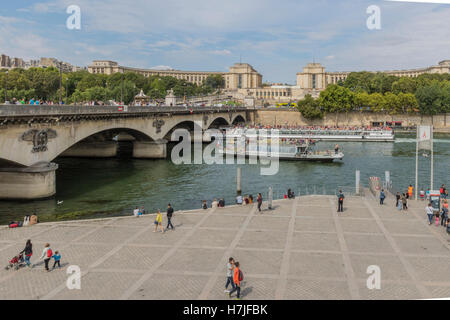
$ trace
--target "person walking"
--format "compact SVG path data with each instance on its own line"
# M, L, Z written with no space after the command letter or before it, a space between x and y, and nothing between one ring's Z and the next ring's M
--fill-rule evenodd
M52 270L55 269L56 265L58 265L58 268L61 268L61 263L60 265L61 257L61 253L60 255L59 251L55 251L55 253L52 257L54 260L54 262Z
M446 223L448 219L448 205L446 208L445 205L442 209L441 214L441 226L445 226Z
M397 192L396 197L396 203L395 205L397 209L399 206L399 202L401 198L401 196L399 192Z
M229 292L229 296L231 299L231 295L235 292L237 293L237 300L240 300L240 293L241 289L240 286L241 282L243 279L242 273L240 270L240 266L239 262L235 262L234 264L235 268L234 269L233 276L234 288Z
M50 244L48 243L46 243L41 256L40 259L44 259L45 266L45 270L48 271L50 271L49 266L49 262L53 255L53 253L50 247Z
M402 208L403 210L407 210L408 209L407 202L407 195L404 193L402 196L401 200L402 202Z
M171 221L171 220L173 216L174 210L171 205L172 204L168 204L167 215L168 223L166 229L167 230L169 229L169 225L173 231L175 229Z
M31 267L30 259L33 253L32 249L32 245L31 240L27 240L26 245L24 249L21 253L24 253L25 257L24 259L27 266L27 267Z
M380 193L380 205L383 205L384 204L384 200L386 197L384 191L384 189L382 189Z
M409 199L412 199L413 195L413 191L414 189L412 185L409 185L408 190L408 195Z
M434 213L434 209L433 211L432 205L430 202L427 207L425 209L426 213L428 217L429 223L429 225L433 225L432 224Z
M228 290L228 286L231 285L232 289L232 291L235 287L233 279L234 260L234 258L230 257L228 262L226 266L227 270L227 278L225 288L225 293L230 293L230 290Z
M261 193L258 193L257 200L257 205L259 212L261 212L261 208L263 200Z
M345 197L342 191L343 190L339 190L339 193L337 197L338 197L338 211L336 212L343 212L343 202Z
M163 234L165 232L162 226L162 215L159 209L158 210L154 224L155 224L155 227L154 232L157 232L158 226Z

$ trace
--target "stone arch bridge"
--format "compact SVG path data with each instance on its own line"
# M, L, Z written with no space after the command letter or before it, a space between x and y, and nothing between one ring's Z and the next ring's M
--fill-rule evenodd
M167 154L167 143L173 131L178 128L193 129L195 125L203 130L247 121L252 111L245 108L209 107L124 107L102 106L38 106L6 105L0 107L0 199L33 199L50 197L56 192L55 175L58 165L52 162L58 156L93 157L114 157L117 152L117 141L120 137L133 138L133 158L165 158Z

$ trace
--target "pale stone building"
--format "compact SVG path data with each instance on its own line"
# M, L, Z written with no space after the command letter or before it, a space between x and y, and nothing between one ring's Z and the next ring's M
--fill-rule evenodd
M230 67L228 72L190 71L143 69L120 66L117 62L105 60L95 60L88 68L88 72L96 74L111 74L119 72L136 72L142 74L147 77L155 75L160 76L171 76L179 79L183 79L194 84L201 85L209 75L221 74L225 80L225 88L227 92L237 99L245 100L254 99L256 104L268 104L293 102L303 98L306 94L310 94L314 97L318 97L321 91L327 88L328 85L338 83L345 80L351 72L326 72L326 68L319 63L309 63L303 68L302 72L297 73L297 78L296 85L273 85L267 86L262 84L262 75L255 70L250 64L244 63L237 63ZM443 60L438 65L426 68L418 69L386 71L381 71L384 73L397 76L417 77L418 75L426 73L439 73L441 74L450 72L450 60Z
M122 73L127 72L134 72L139 73L147 77L152 76L169 76L195 84L200 85L205 81L208 76L218 74L224 77L226 89L235 89L261 87L262 83L262 77L251 65L244 63L237 63L231 67L229 72L205 71L185 71L169 69L168 70L146 69L135 68L120 66L117 62L105 60L95 60L92 64L88 66L88 72L95 74L105 74L110 75L118 72Z

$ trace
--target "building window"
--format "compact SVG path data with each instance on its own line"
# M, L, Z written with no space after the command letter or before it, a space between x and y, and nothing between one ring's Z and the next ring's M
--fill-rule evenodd
M312 88L315 89L316 89L316 76L314 73L312 76Z

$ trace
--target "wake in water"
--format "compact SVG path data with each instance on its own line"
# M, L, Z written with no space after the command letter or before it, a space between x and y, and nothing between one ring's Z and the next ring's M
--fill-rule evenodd
M395 141L395 143L415 143L416 141L416 139L412 138L396 138ZM434 139L434 142L437 143L450 143L450 139Z

